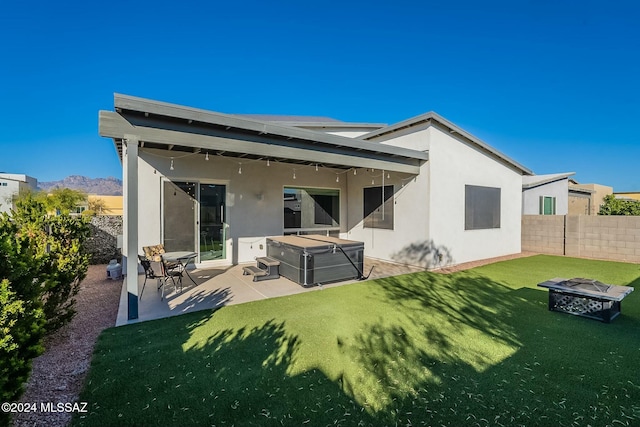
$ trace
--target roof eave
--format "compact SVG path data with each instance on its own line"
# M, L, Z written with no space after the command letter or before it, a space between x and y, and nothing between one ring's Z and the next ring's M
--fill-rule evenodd
M417 126L424 123L435 122L449 129L449 133L456 133L492 156L504 162L517 170L523 175L534 175L533 171L502 153L483 141L454 124L438 114L432 111L374 131L359 137L360 139L367 140L376 139L386 135L390 135L401 130Z
M114 94L114 105L117 111L129 110L143 113L182 119L188 121L195 121L207 124L215 125L255 132L261 134L269 134L283 137L323 143L351 148L357 150L374 151L386 154L415 158L424 161L428 160L428 153L399 147L372 145L371 143L357 139L299 128L270 123L252 119L241 118L232 115L141 98L120 94Z

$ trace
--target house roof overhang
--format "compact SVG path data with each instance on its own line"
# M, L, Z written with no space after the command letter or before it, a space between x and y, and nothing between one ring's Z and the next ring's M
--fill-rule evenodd
M551 174L539 175L535 175L531 176L523 177L523 190L536 187L558 181L566 179L570 176L575 175L575 172L568 172L566 173Z
M121 160L123 140L135 136L141 147L162 149L171 151L195 153L200 152L240 158L266 159L304 165L319 164L326 167L345 169L364 167L411 174L419 174L421 164L428 160L428 152L413 150L289 126L140 98L118 94L114 96L115 111L99 111L99 135L112 138Z
M533 175L532 171L476 137L434 112L430 112L378 129L361 136L360 139L379 142L393 138L397 133L408 130L412 128L427 127L432 125L448 133L462 141L474 147L499 162L523 175Z

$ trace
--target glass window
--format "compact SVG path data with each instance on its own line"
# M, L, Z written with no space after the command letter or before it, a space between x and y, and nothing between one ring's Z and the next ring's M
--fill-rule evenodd
M540 196L540 209L539 213L542 215L556 215L556 197L546 196Z
M394 214L393 191L393 186L385 186L383 192L383 187L379 186L377 187L363 188L364 211L363 212L364 228L394 229Z
M497 188L480 186L465 185L465 230L489 229L500 228L501 202L500 204L501 194L501 189Z
M339 190L334 189L301 188L295 187L284 187L284 229L323 229L339 227L340 210L339 201Z

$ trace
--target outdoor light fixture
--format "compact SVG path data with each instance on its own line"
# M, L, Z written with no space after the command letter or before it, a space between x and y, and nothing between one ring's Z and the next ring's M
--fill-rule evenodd
M374 183L374 179L373 178L371 184L374 185L375 181Z
M239 163L239 165L238 174L242 174L242 163Z
M207 161L209 161L209 154L210 153L206 152L205 159Z
M295 181L296 177L295 168L293 171L293 178Z
M315 167L316 173L318 170L318 164L316 164Z
M354 169L354 175L357 175L357 171L358 170Z
M269 167L270 166L270 162L268 158L267 160L267 166Z
M336 182L339 182L339 175L336 175Z
M170 170L174 170L174 160L172 156L170 164Z
M387 175L386 178L389 179L390 179L390 175L387 171Z

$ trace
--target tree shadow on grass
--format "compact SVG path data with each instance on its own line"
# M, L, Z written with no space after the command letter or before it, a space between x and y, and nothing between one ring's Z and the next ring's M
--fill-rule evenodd
M374 418L344 392L340 386L315 368L293 376L289 371L297 356L301 340L286 331L285 324L271 320L258 327L234 329L219 329L211 336L210 322L215 321L215 314L200 312L129 328L123 336L122 329L107 332L98 345L94 365L81 399L90 402L91 412L87 417L74 417L74 425L261 425L377 425Z
M365 372L366 386L380 400L373 413L380 424L425 425L531 425L542 426L573 425L610 425L615 419L622 425L637 425L640 421L640 385L628 375L636 371L633 354L638 350L636 331L640 323L634 316L620 317L620 323L605 324L591 320L547 311L547 292L530 288L512 289L479 275L460 274L439 278L426 274L415 274L378 282L384 291L375 296L393 300L407 318L383 319L364 328L345 352L355 359ZM369 397L356 387L355 394L361 400Z

